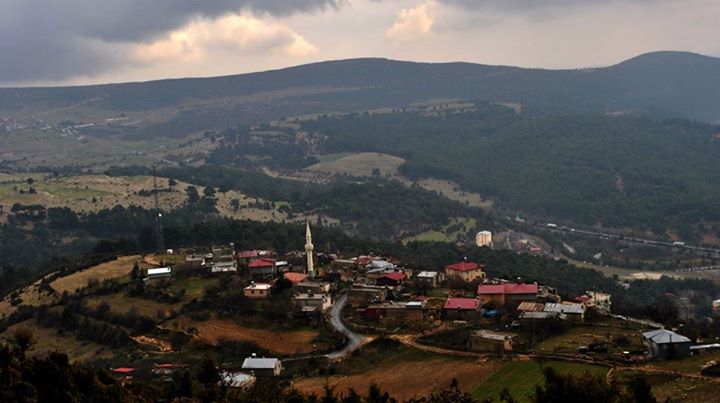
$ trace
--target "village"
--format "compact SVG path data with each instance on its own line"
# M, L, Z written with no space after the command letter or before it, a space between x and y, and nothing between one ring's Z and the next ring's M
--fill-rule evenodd
M718 344L695 344L689 338L651 322L613 314L611 295L597 289L564 301L557 290L547 285L515 279L488 278L485 266L467 259L449 263L443 268L408 268L395 259L371 254L349 257L315 252L310 225L306 224L305 250L289 252L281 256L270 250L236 249L236 245L213 246L210 250L167 250L156 266L142 269L142 283L149 289L167 287L176 277L199 274L242 285L242 294L248 301L263 301L277 297L281 293L289 296L286 320L313 328L328 327L343 338L339 348L329 345L298 354L267 357L252 353L242 359L242 365L232 368L219 368L223 384L230 387L247 388L262 377L282 378L302 376L302 371L285 372L304 361L338 362L352 356L353 352L378 339L394 340L410 348L433 353L504 361L520 359L552 360L599 365L610 368L639 368L647 363L681 359L716 349ZM189 367L189 363L170 363L159 360L153 364L152 375L164 378ZM132 366L112 367L112 372L123 381L131 381L136 374ZM477 236L477 246L492 247L492 237L487 231Z

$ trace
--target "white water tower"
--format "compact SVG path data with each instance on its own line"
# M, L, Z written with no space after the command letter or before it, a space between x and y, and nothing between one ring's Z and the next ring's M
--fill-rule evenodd
M492 234L490 231L481 231L476 234L476 246L481 247L485 246L491 248L493 247Z

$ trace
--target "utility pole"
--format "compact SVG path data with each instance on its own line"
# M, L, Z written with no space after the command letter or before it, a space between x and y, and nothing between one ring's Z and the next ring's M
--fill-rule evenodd
M157 182L156 168L157 167L153 166L153 180L154 192L155 214L155 233L157 253L160 255L165 253L164 230L163 232L162 214L159 203L159 192Z

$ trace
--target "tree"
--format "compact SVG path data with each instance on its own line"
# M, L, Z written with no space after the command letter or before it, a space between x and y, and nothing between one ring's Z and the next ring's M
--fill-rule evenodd
M186 190L186 194L188 198L187 202L191 204L194 204L198 202L200 198L197 190L198 189L193 186L188 186Z
M202 362L197 376L198 381L204 385L207 386L214 384L220 381L220 376L214 361L210 357L206 357Z
M36 337L31 331L27 329L22 328L15 331L12 336L12 342L19 352L21 356L25 356L26 352L36 343Z

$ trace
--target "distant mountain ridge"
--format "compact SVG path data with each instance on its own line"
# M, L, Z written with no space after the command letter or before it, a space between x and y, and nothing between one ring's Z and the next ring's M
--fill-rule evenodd
M663 114L712 122L720 121L720 59L686 52L655 52L641 55L609 67L571 70L550 70L463 63L418 63L375 58L354 59L322 62L263 72L208 78L185 78L133 83L49 88L0 88L0 117L4 112L32 111L73 106L81 117L84 106L115 113L181 107L181 111L165 120L166 129L171 131L178 127L196 130L227 127L239 124L251 124L294 114L359 110L383 107L396 107L437 99L477 99L490 102L510 102L522 104L527 111L544 114L586 112L621 112L629 110L659 111ZM164 135L162 125L152 130Z

